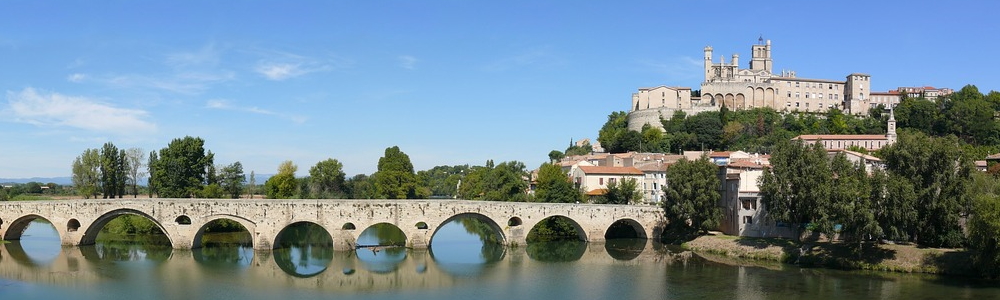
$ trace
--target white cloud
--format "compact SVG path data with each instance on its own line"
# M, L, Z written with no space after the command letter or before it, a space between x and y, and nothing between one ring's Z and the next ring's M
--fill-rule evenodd
M408 55L402 55L397 57L397 59L400 63L400 67L411 70L415 69L416 64L419 60L416 58L412 56Z
M88 77L84 74L80 73L76 73L69 75L67 78L68 81L76 83L79 83L86 79Z
M259 51L259 54L265 57L257 62L253 70L270 80L279 81L301 76L312 73L323 72L349 65L350 61L336 57L332 57L328 59L320 59L291 53L274 51Z
M8 91L7 95L9 107L2 114L10 116L11 120L45 127L73 127L91 131L127 134L146 133L156 131L156 125L142 119L148 118L148 112L142 110L119 108L84 97L69 96L56 93L39 92L32 88L26 88L19 92Z
M291 115L279 113L253 106L253 107L234 106L230 101L223 99L213 99L206 102L206 108L224 110L253 113L257 114L274 116L290 120L296 123L301 124L307 121L307 117Z

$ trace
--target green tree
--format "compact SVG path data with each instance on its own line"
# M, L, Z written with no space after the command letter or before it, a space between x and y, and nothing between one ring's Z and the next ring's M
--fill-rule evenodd
M364 174L358 174L345 181L345 191L350 199L369 199L376 198L376 191L371 177Z
M88 149L75 159L72 165L72 180L78 194L88 199L95 197L100 193L100 169L101 161L100 150L96 149Z
M911 241L916 230L918 218L917 201L917 195L911 182L895 174L891 174L881 170L874 170L871 176L872 185L871 196L879 225L883 230L884 238L893 241Z
M608 153L621 153L639 150L642 138L640 133L628 129L627 114L623 111L612 112L608 117L608 121L602 127L599 132L598 140Z
M722 135L722 127L721 119L718 112L705 112L689 117L685 121L685 131L695 135L696 139L683 147L687 150L703 150L718 149Z
M551 150L548 155L550 163L551 162L557 162L566 156L563 152L556 150Z
M984 277L993 278L1000 277L1000 197L993 194L980 194L975 197L974 211L968 223L969 231L968 247L971 251L973 264L981 273Z
M971 205L971 198L967 192L973 170L972 163L963 156L959 140L953 136L938 138L928 136L922 133L904 130L900 132L898 142L880 150L881 155L887 170L910 182L916 192L917 225L916 232L910 233L920 245L936 247L958 247L963 243L964 237L959 221L968 213Z
M310 194L313 198L325 198L330 199L343 197L344 184L346 175L343 171L343 166L337 159L327 159L318 163L309 169L310 176L308 185Z
M126 174L127 166L126 154L124 150L119 150L112 142L106 142L101 151L101 182L103 197L104 199L124 196L127 176Z
M637 180L630 178L626 178L622 180L610 182L607 186L607 192L596 200L598 204L619 204L623 205L635 203L642 199L642 192L638 187Z
M384 156L379 159L377 171L373 176L374 185L376 193L376 197L388 199L412 199L425 198L418 194L418 182L411 162L409 156L402 152L397 145L385 150Z
M779 142L776 146L770 160L771 166L765 169L760 180L760 193L762 202L768 213L768 217L775 221L795 224L798 231L804 224L811 223L816 231L829 234L833 232L832 212L829 201L832 176L826 151L819 143L809 145L800 140Z
M291 161L283 161L278 168L278 173L267 180L264 187L266 196L270 199L288 199L294 197L298 191L299 187L299 184L295 177L295 173L297 170L297 166Z
M851 242L859 250L865 241L880 237L884 234L877 220L875 203L871 200L874 181L870 179L863 163L854 164L849 161L844 153L838 153L831 162L831 170L834 175L831 186L830 200L835 219L843 227L840 231L846 241Z
M418 171L417 176L422 186L430 189L430 195L441 198L451 198L458 195L458 185L463 175L469 172L469 165L458 165L456 166L436 166L429 170Z
M698 160L692 161L683 158L668 168L666 174L667 184L664 188L665 198L663 205L668 222L677 229L690 232L705 232L717 228L722 217L722 213L718 203L722 197L718 190L721 184L717 174L719 168L704 156Z
M585 140L582 145L577 145L571 142L564 152L564 156L568 156L585 155L589 154L593 152L593 148L589 141L590 140Z
M219 181L218 185L225 196L234 199L240 198L241 195L244 189L244 183L246 179L241 162L237 161L220 169L218 177Z
M558 164L544 163L539 167L534 200L539 202L556 203L570 203L579 202L584 200L584 195L576 188L571 180Z
M527 196L525 192L527 189L527 183L524 179L527 175L524 164L520 162L514 161L504 162L499 165L495 165L492 160L486 162L486 166L473 168L465 178L460 189L460 194L464 199L498 201L527 201Z
M208 177L209 166L213 166L214 154L204 149L204 139L187 136L180 139L173 140L155 156L151 154L150 162L150 186L160 197L171 198L185 198L190 197L200 190Z
M255 173L254 171L251 171L249 178L249 182L247 186L247 192L249 200L254 198L257 191L257 185Z

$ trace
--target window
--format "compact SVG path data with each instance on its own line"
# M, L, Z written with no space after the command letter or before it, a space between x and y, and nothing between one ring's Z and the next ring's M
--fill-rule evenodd
M791 98L792 96L792 94L789 90L788 95L787 97Z
M806 99L810 98L810 93L805 93L805 98L808 98Z
M617 178L609 178L608 180L609 184L615 183L616 179Z
M795 98L799 98L800 97L800 93L798 92L795 93Z
M800 87L800 82L796 82L795 85L795 87Z
M752 216L744 216L743 219L743 224L752 224Z
M740 202L742 202L742 208L745 210L750 210L753 202L751 199L744 199Z
M800 102L796 102L795 105L795 107L800 107Z
M599 183L600 185L604 185L604 178L599 178Z
M819 87L820 89L823 88L823 84L821 83L819 83Z

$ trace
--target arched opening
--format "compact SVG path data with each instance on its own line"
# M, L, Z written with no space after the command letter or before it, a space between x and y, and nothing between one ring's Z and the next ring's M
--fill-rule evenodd
M578 223L568 217L556 215L548 217L538 222L529 232L526 239L527 243L572 240L587 241L586 233Z
M510 227L515 227L520 226L524 223L523 222L519 217L513 217L508 220L507 225Z
M176 224L181 225L189 225L192 223L190 217L189 217L185 215L180 215L182 216L178 216L175 220Z
M342 230L356 230L356 226L352 223L348 222L349 223L345 223L342 227Z
M643 239L647 238L644 230L641 224L634 220L630 219L621 219L611 224L605 232L605 240L620 239L635 239L639 238Z
M426 230L429 228L426 222L419 222L414 226L418 229L422 230Z
M487 264L502 260L506 251L503 232L499 225L489 217L475 213L464 213L447 218L437 229L431 238L429 249L430 255L441 268L450 274L464 276L475 275L482 271Z
M155 248L171 248L172 242L161 224L149 215L141 211L129 209L120 209L106 213L94 221L87 229L81 241L80 245L93 245L99 242L106 246L111 246L115 244L131 245L141 245L140 249L132 252L139 252Z
M641 224L634 220L630 219L621 219L611 224L605 232L605 249L611 257L617 260L631 260L639 256L644 249L648 241L644 230Z
M67 231L70 232L76 232L81 226L80 222L76 219L70 219L67 223Z
M254 255L252 234L240 221L229 218L218 218L202 225L195 236L192 244L193 248L192 253L196 261L203 264L208 264L219 269L241 269L249 267Z
M357 240L355 253L356 253L359 261L369 270L376 273L387 273L395 271L407 255L405 246L407 238L402 230L398 227L389 223L378 223L366 228L359 236Z
M27 215L14 220L10 225L4 239L11 242L5 246L13 259L23 265L29 266L48 265L59 255L62 249L60 234L52 223L46 218L36 215Z
M3 227L3 220L4 219L0 218L0 229L4 228Z
M283 271L292 276L299 277L311 277L322 273L327 269L333 258L333 239L329 232L322 226L311 222L298 222L289 225L282 229L274 239L274 248L273 253L275 262Z

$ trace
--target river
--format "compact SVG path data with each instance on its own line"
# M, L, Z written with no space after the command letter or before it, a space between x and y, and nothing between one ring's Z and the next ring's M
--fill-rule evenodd
M914 274L859 272L800 268L788 265L756 265L704 257L646 240L612 240L607 243L559 242L537 243L517 248L504 248L488 242L491 238L464 221L445 224L425 250L392 247L362 248L355 251L334 251L314 236L324 236L306 228L297 234L299 242L271 252L256 252L245 246L214 246L187 251L140 244L103 242L86 247L61 247L54 228L48 223L34 222L26 230L22 240L0 245L0 295L7 299L395 299L855 299L1000 299L1000 286L995 282ZM401 233L386 228L368 228L358 238L358 244L392 244L401 238Z

